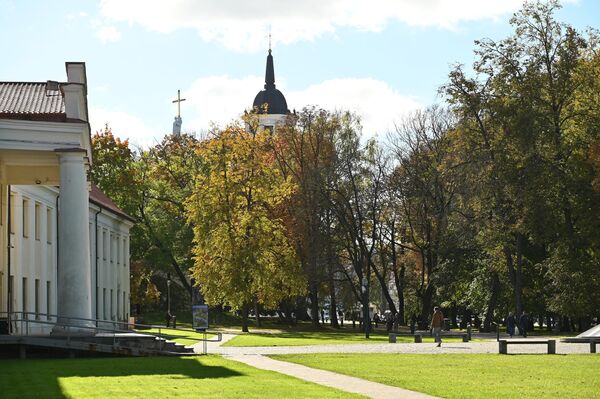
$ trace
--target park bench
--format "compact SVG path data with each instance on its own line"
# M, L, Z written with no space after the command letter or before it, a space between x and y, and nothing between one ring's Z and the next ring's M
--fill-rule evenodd
M393 333L389 333L389 343L396 343L396 336L410 336L414 337L414 343L422 343L423 334L417 333L413 334ZM442 334L440 335L442 338L447 337L461 337L463 342L469 342L469 337L467 333L459 333L461 334L450 333Z
M507 348L509 344L543 344L547 345L547 354L556 354L556 340L552 339L498 339L499 345L499 354L507 354Z
M565 338L561 339L561 342L570 343L589 343L590 347L590 353L596 353L596 347L600 342L600 337L596 338L597 337L572 337L568 338Z

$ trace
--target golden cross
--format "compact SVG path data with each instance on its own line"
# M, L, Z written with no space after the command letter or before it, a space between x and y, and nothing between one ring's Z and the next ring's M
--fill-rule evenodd
M180 97L180 90L178 90L178 95L177 100L173 100L172 103L177 103L178 108L178 112L177 116L180 117L180 106L181 102L187 100Z

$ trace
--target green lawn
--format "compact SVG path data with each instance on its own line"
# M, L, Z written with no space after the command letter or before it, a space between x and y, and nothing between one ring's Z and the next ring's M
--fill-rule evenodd
M378 332L371 335L369 339L364 338L364 333L359 333L352 330L343 330L339 331L331 330L307 331L286 330L282 330L269 333L262 332L258 333L243 333L222 345L226 346L291 346L335 344L376 343L388 343L388 337L387 333ZM406 336L397 336L397 343L409 343L414 342L414 338ZM458 342L463 341L459 338L443 338L444 342ZM434 342L432 337L424 336L422 342Z
M490 354L432 354L428 355L390 354L307 354L305 355L279 355L271 357L281 360L299 363L311 367L329 370L450 399L509 398L546 398L551 399L562 398L600 398L600 355L592 354L570 355L525 355L513 356Z
M190 331L186 331L163 329L158 329L156 328L154 329L139 330L140 333L147 333L154 334L158 336L160 330L160 337L164 338L168 340L174 341L181 344L190 346L200 342L203 338L203 334L198 332ZM207 339L215 339L216 335L212 334L207 334Z
M54 399L59 398L214 398L224 399L277 398L289 397L292 392L294 398L363 398L355 395L310 383L280 374L261 370L216 356L204 356L192 358L115 358L28 360L0 360L0 395L3 399L18 398Z

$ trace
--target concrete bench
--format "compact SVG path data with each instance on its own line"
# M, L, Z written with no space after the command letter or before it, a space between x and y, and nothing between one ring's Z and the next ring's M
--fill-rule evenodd
M417 334L389 333L388 340L389 343L396 343L397 341L397 337L400 336L414 337L414 342L417 343L421 343L422 341L422 336L421 334Z
M508 340L506 339L501 339L497 342L499 342L499 354L507 354L507 350L508 344L543 344L547 345L547 354L556 354L556 340L552 339L512 339Z
M596 348L597 344L600 344L600 336L599 338L593 337L568 337L570 338L565 338L561 339L561 342L570 343L589 343L590 347L590 353L597 353Z
M396 340L397 336L409 336L414 337L414 343L422 343L422 334L417 333L413 334L405 334L393 333L389 333L389 343L396 343ZM469 342L469 338L467 333L463 333L465 334L443 334L439 335L443 338L448 337L460 337L462 338L462 342Z

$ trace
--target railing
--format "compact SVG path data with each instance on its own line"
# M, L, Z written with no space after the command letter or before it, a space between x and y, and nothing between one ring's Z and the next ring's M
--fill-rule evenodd
M31 325L41 325L40 331L45 326L65 326L64 335L69 343L74 336L81 336L81 330L88 330L94 335L101 333L105 333L112 334L113 340L113 345L116 345L117 334L122 333L131 333L132 330L141 335L161 338L160 343L160 350L163 350L165 341L170 337L165 331L189 332L198 333L199 331L192 329L171 327L167 327L159 325L150 325L100 319L96 319L62 316L53 314L29 312L0 312L0 318L6 318L9 322L9 332L16 330L20 333L16 335L32 336ZM191 337L187 339L203 342L203 354L207 354L207 342L220 342L222 339L222 333L202 330L202 339ZM154 332L150 333L137 330L136 328L151 329L158 330L158 334ZM90 322L94 326L90 326L80 323L72 323L76 321ZM112 328L98 327L100 323L112 325ZM215 339L208 339L207 334L217 335ZM40 337L48 334L36 334ZM41 320L40 317L45 317L47 320ZM50 321L54 319L57 321Z

